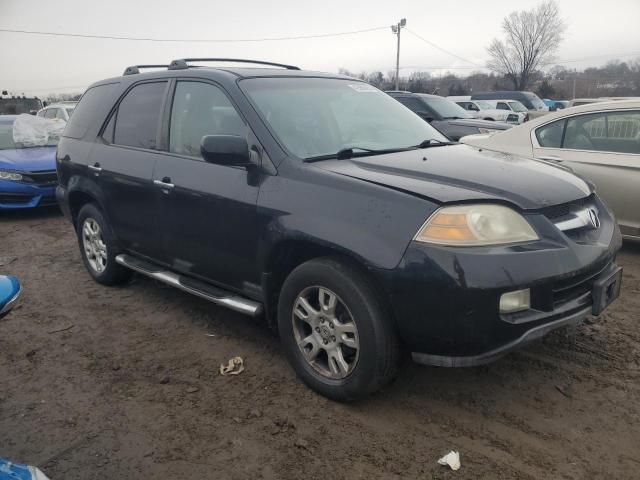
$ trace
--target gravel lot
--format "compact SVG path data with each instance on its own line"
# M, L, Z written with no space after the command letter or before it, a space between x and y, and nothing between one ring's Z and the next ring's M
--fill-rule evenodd
M94 283L84 269L71 227L56 209L23 213L0 213L0 272L17 274L25 286L24 303L0 323L0 456L40 466L52 480L184 478L263 479L468 479L557 479L638 478L640 455L640 245L626 245L618 259L625 268L621 298L604 314L577 328L556 332L542 341L486 367L452 370L405 364L397 381L379 394L357 405L338 405L314 394L296 379L280 351L277 339L263 324L139 276L124 288L107 288ZM244 357L246 372L236 377L219 376L218 365L237 355ZM450 450L460 450L462 469L453 473L435 461Z

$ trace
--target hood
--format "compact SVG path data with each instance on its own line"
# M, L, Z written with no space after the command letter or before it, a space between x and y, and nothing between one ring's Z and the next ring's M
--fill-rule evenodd
M563 169L539 161L500 153L479 151L465 145L453 145L377 156L356 158L349 160L336 160L317 162L315 166L329 171L404 191L442 203L468 201L505 201L516 205L523 209L535 209L569 202L591 195L591 189L585 181Z
M0 150L0 169L12 170L22 172L31 172L52 170L56 169L55 157L56 153L56 146L49 147L37 147L6 150Z
M477 119L453 119L449 120L444 120L451 125L455 125L462 126L482 128L498 130L504 130L508 129L512 127L512 125L506 123L487 120Z

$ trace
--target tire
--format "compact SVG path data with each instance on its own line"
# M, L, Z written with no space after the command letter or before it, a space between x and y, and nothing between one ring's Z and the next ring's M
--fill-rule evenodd
M76 230L81 254L86 268L95 281L104 285L118 285L124 283L130 279L132 271L118 264L114 259L121 251L118 246L112 231L100 209L95 205L90 203L85 205L80 209L77 219ZM91 241L90 231L93 235Z
M278 329L288 359L298 376L312 389L324 396L337 401L352 401L368 395L380 389L392 380L397 373L400 356L399 341L387 309L365 273L349 262L336 257L324 257L308 261L294 269L285 280L279 297L278 308ZM335 296L335 308L331 308L331 295ZM306 306L300 301L301 297L307 300ZM324 311L322 304L330 307Z

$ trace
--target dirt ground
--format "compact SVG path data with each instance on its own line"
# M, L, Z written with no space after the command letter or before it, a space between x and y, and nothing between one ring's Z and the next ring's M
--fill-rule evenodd
M0 456L39 466L52 480L201 478L206 479L525 479L640 479L640 245L626 245L618 259L625 268L621 298L604 314L575 329L555 332L542 341L486 367L463 369L426 368L406 362L397 381L367 401L351 405L336 404L313 393L297 380L283 357L277 339L263 324L139 276L123 288L107 288L94 283L84 269L72 228L57 210L0 215L0 273L17 274L25 288L23 304L0 323ZM246 372L236 377L221 377L217 371L220 363L236 355L244 357ZM463 467L455 473L435 462L450 450L459 450Z

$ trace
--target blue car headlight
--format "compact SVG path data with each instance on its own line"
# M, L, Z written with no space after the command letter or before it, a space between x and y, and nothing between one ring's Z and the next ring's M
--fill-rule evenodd
M19 181L23 178L21 174L15 172L5 171L0 170L0 180L4 180Z

